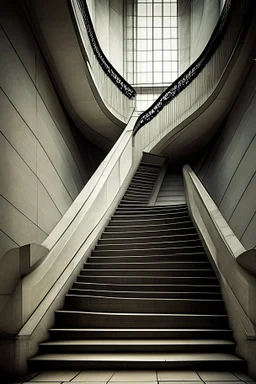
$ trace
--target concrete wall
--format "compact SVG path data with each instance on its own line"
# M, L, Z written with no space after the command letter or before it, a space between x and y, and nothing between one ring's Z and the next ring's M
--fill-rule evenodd
M124 59L123 50L123 41L124 33L123 16L124 8L122 0L94 0L94 5L92 2L93 0L90 1L89 8L92 13L92 17L94 21L95 28L96 34L102 49L104 53L111 63L122 76L123 74L123 63Z
M83 155L78 147L74 134L61 106L50 79L44 62L28 27L14 0L10 2L1 0L0 11L0 163L0 258L9 249L15 246L33 242L42 242L61 218L83 187L98 162L94 159L93 148L89 150L89 142L83 141Z
M220 15L220 0L178 0L179 33L180 63L180 74L182 73L196 60L203 50L209 39L215 27Z
M221 131L217 141L212 147L208 154L201 163L197 171L201 180L219 208L228 223L245 248L249 249L256 247L256 145L256 68L254 64L236 101Z

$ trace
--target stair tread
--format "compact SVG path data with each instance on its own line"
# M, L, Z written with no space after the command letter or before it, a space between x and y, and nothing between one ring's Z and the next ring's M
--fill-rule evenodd
M91 298L96 300L100 300L104 299L107 300L109 299L118 301L122 300L125 301L129 301L129 300L145 302L154 301L159 302L164 301L169 303L170 302L175 302L179 301L186 302L190 302L194 303L198 302L202 303L206 302L217 303L223 302L223 300L221 299L208 299L210 298L205 299L201 299L177 298L137 298L106 296L95 296L87 294L82 295L78 295L73 293L68 293L66 296L70 298L80 298L78 299L85 298Z
M144 294L164 294L162 295L169 294L175 294L177 297L179 294L183 295L187 294L196 295L194 294L202 295L202 294L206 296L209 295L209 296L214 295L221 295L221 294L217 292L213 292L201 291L203 292L197 291L162 291L158 292L154 291L143 291ZM128 294L130 293L131 295L138 294L142 294L142 292L140 291L132 291L126 290L122 291L102 290L97 290L89 289L83 288L85 289L77 288L71 288L70 293L74 293L72 291L86 292L108 294L109 294L111 298L111 293Z
M40 345L84 345L189 345L210 345L208 344L215 345L236 345L233 341L229 340L217 339L147 339L95 339L85 340L67 340L49 341L41 343Z
M185 331L190 332L207 332L212 331L221 332L225 331L232 332L230 329L226 328L220 329L222 328L61 328L57 327L59 328L51 328L48 330L53 331L66 331L71 332L69 331L78 332L100 332L104 331L117 332L151 332L153 331L161 333L170 331L171 332L181 332Z
M145 269L140 268L136 269L122 268L118 269L118 268L113 269L109 268L99 268L91 269L93 268L89 268L85 269L82 269L82 271L89 272L93 272L106 271L110 272L113 271L118 272L118 271L122 272L126 272L130 271L137 272L139 271L143 273L144 272L149 272L156 271L162 272L164 270L162 269L159 268ZM175 271L181 271L200 272L206 272L211 271L212 273L212 269L211 268L207 269L199 269L185 268L187 269L181 268L175 268L169 269L171 268L165 268L167 269L163 269L167 272L167 276L165 277L170 277L172 276L168 276L168 272Z
M30 359L32 361L48 360L81 361L85 361L90 360L95 361L99 360L106 361L110 360L113 361L160 361L168 362L177 361L221 361L232 361L239 362L244 360L238 357L233 354L227 353L184 353L158 353L154 352L148 353L124 353L119 352L117 353L66 353L44 354L36 356Z
M120 316L120 317L129 315L131 317L139 316L142 317L146 317L150 316L157 317L164 317L162 316L171 317L202 317L227 318L227 314L203 314L177 313L173 314L167 313L146 313L140 312L136 313L132 312L100 312L90 311L74 310L70 310L66 309L68 310L57 310L56 313L75 314L84 314L97 315L116 316Z
M219 284L209 285L205 285L187 284L130 284L126 284L106 283L101 283L97 282L95 283L83 282L79 282L79 284L82 284L87 285L87 284L99 286L103 285L105 286L107 285L112 286L116 286L120 287L121 286L130 287L134 286L143 287L171 287L175 286L175 287L179 286L179 287L183 286L190 287L198 287L202 288L213 287L219 288L220 286Z

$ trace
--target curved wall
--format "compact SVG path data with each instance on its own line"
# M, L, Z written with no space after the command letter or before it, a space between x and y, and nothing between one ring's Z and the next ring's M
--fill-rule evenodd
M96 167L98 162L94 154L101 158L101 152L84 139L79 150L77 139L81 143L80 134L75 138L72 128L64 113L47 72L47 69L28 27L26 23L14 2L1 1L0 11L0 158L0 258L10 248L34 242L41 243L56 225L83 187Z
M255 236L256 230L256 127L255 123L256 119L256 67L254 63L252 68L235 103L222 129L218 139L211 148L207 147L207 155L201 165L195 167L200 179L219 208L225 219L246 249L256 248L256 240Z
M119 73L123 76L123 71L124 53L123 49L124 33L123 35L124 27L123 22L124 18L123 14L124 10L123 4L123 0L91 0L92 4L94 1L94 17L93 17L95 28L96 34L103 51L110 62Z
M180 64L180 74L184 72L199 56L205 47L215 27L220 15L220 4L219 0L178 0L179 33Z

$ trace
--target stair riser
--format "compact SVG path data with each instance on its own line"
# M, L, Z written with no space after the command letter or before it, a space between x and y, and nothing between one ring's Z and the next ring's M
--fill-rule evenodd
M209 362L210 361L196 362L184 362L182 361L173 363L167 361L158 362L152 361L138 362L134 361L128 362L112 361L86 361L82 362L73 360L64 362L56 360L54 361L36 362L30 361L29 364L30 369L34 371L51 370L115 370L130 370L128 369L137 370L171 370L176 369L207 370L216 370L216 366L219 371L245 371L246 367L242 362L217 361Z
M157 176L150 178L150 179L146 177L138 176L134 176L130 185L134 185L138 186L142 185L149 186L154 186L155 182L157 178Z
M105 232L138 232L141 234L142 231L153 231L168 230L174 232L172 231L177 231L177 234L180 229L184 230L182 229L186 228L190 228L192 224L191 221L187 221L183 222L180 222L164 224L150 224L146 224L140 225L136 223L136 226L134 223L133 225L125 223L126 224L114 223L110 222L106 228L105 227Z
M186 285L188 284L182 285L143 285L137 284L139 285L128 285L123 283L123 282L119 285L114 285L112 281L110 284L101 284L86 282L74 282L73 287L78 289L82 289L86 288L87 289L102 290L123 291L127 290L131 291L148 292L146 291L167 292L206 292L204 291L219 293L220 291L220 287L217 282L216 285Z
M149 331L143 330L132 330L125 331L121 329L117 331L115 330L91 330L86 331L82 330L53 330L49 330L51 340L72 340L109 339L169 339L219 339L232 340L232 332L229 330L216 330L218 331L210 330L173 330L169 331L163 330L153 330Z
M188 344L184 346L176 345L177 346L164 345L90 345L78 346L76 345L72 346L68 345L56 346L48 346L41 345L39 351L41 353L116 353L121 352L126 353L162 353L181 353L183 352L188 353L192 352L197 353L204 353L219 352L220 350L224 353L234 353L234 346L220 345L192 345Z
M180 212L175 211L170 213L171 212L157 212L159 213L155 212L149 214L141 213L130 215L132 214L127 215L116 213L112 216L112 220L114 219L125 220L129 220L134 221L140 219L147 220L164 219L168 219L168 218L172 219L176 218L180 218L180 222L184 217L189 217L187 209L183 211L178 211Z
M166 277L215 277L215 273L212 269L208 270L178 269L174 270L158 269L151 269L153 270L147 269L142 270L130 269L132 270L124 269L120 270L116 269L102 269L98 268L94 269L87 268L80 271L80 275L93 276L130 276L134 277L139 276L148 277L152 276L153 277L157 276Z
M94 290L78 289L72 288L69 293L79 295L101 296L112 297L116 297L139 298L166 298L172 299L170 298L177 299L217 299L221 300L221 294L219 293L189 292L146 292L140 291L142 292L122 291L120 292L116 291L98 290Z
M185 247L176 247L162 248L155 246L154 248L150 248L146 249L147 248L135 249L128 249L106 250L100 250L96 249L96 250L92 252L92 256L140 256L144 255L146 256L159 254L166 255L171 255L183 252L185 253L189 252L194 253L199 252L203 252L203 247L201 246Z
M182 260L182 261L186 262L196 261L194 262L208 261L207 257L204 253L200 254L185 254L179 253L181 254L167 255L162 255L140 256L116 256L110 257L102 255L102 257L98 257L94 255L91 256L88 260L89 264L91 261L94 263L100 262L98 263L113 262L111 263L120 262L160 262L171 261L171 262L175 261L178 262Z
M130 225L134 226L141 225L154 225L171 224L176 227L176 224L181 224L184 222L189 222L191 227L192 224L190 220L190 217L186 215L183 216L175 217L176 216L171 217L167 217L163 218L159 217L160 218L156 217L154 219L146 218L144 219L140 218L136 218L132 219L128 218L112 217L110 222L109 225L126 225L126 226Z
M195 285L214 285L218 284L217 278L201 278L195 277L197 278L187 277L162 277L152 276L148 277L142 276L135 277L123 276L94 276L80 275L77 279L78 282L93 282L97 283L120 284L180 284L184 285L188 284Z
M132 215L130 216L137 215L145 215L154 216L154 214L169 214L173 215L174 214L178 214L181 212L188 212L187 206L183 205L185 206L179 207L167 207L169 206L163 207L158 207L156 208L152 206L150 206L143 208L133 209L129 209L117 208L115 212L116 215L125 216Z
M130 201L143 202L147 203L147 202L149 199L151 195L151 193L147 193L149 194L144 194L144 196L136 196L129 194L125 194L123 198L123 200Z
M92 297L88 298L79 296L66 296L65 304L64 308L69 310L95 312L107 312L130 313L151 313L162 314L160 313L169 314L224 314L224 305L222 301L203 301L171 299L167 299L163 300L159 299L134 299L130 298L128 299L116 298Z
M193 262L166 262L159 263L161 262L155 263L117 263L119 262L113 263L94 263L94 258L88 259L86 264L84 264L84 269L88 270L89 269L94 269L98 268L105 269L107 268L112 269L145 269L143 270L150 269L165 269L163 270L170 269L210 269L212 265L208 262L203 262L199 263Z
M134 239L142 237L150 237L148 238L155 237L168 236L173 239L174 238L180 238L180 237L185 235L190 236L197 236L197 233L196 233L194 228L187 228L183 229L182 228L178 229L172 229L152 231L148 230L148 231L137 231L132 232L132 230L130 231L120 232L122 231L116 232L112 231L112 232L108 231L103 233L101 239L119 238Z
M177 247L181 248L186 247L192 246L190 247L199 246L201 247L201 243L199 239L188 239L190 240L178 241L172 241L140 242L127 242L120 240L114 244L106 244L106 242L105 241L102 245L101 241L95 248L95 250L103 251L104 250L117 250L121 248L125 247L125 249L145 249L157 247L158 248L166 248ZM152 240L147 240L150 241Z
M218 329L228 328L228 322L226 316L205 316L203 315L199 316L195 315L193 316L165 315L161 316L153 315L146 315L142 316L142 314L133 315L127 314L118 315L114 313L109 314L85 313L73 312L66 313L60 312L56 312L56 327L97 328L154 328L167 328L178 329L187 328L185 329L194 328L210 329L211 328Z
M133 199L133 200L137 200L141 199L144 200L149 197L150 197L150 196L152 192L152 190L148 190L150 191L145 191L141 193L136 192L132 191L127 191L124 196L123 198L126 200L128 196L129 197Z
M194 233L192 234L168 236L158 235L160 236L151 236L131 237L129 238L125 237L117 236L114 238L109 236L99 240L98 245L120 244L125 245L125 244L144 243L150 243L148 242L156 243L169 242L167 243L173 242L177 242L192 241L199 240L197 234Z

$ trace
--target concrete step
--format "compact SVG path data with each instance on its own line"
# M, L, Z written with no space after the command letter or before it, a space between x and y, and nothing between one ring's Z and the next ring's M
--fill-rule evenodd
M89 268L83 269L79 272L81 276L124 276L135 277L139 276L148 277L168 277L166 278L173 277L191 277L195 278L204 277L215 277L215 274L212 268L208 269L194 269L190 268L190 269L186 268L172 269L148 269L150 268L144 269L127 269L125 268L121 269L113 268L115 269L107 268L98 268L93 269Z
M124 214L119 214L118 212L113 215L111 219L126 220L136 221L137 220L147 220L166 219L175 219L180 218L178 219L186 218L190 217L187 210L180 210L182 211L165 212L161 212L155 213L157 212L144 213Z
M118 232L110 231L104 231L101 237L102 241L103 239L114 238L120 238L118 237L129 239L127 238L131 238L133 239L139 237L155 237L168 236L169 238L173 238L173 236L179 237L182 236L198 235L194 227L190 226L192 227L184 228L171 229L157 230L145 230L141 229L141 231L133 231L131 227L129 232L128 230L121 232L123 231L116 231Z
M183 248L188 250L189 247L193 248L196 247L202 247L200 238L186 238L185 235L182 239L178 240L173 240L169 239L165 240L160 238L156 239L147 238L143 241L137 240L133 242L125 241L126 240L117 239L116 242L109 241L103 240L105 241L99 241L95 247L95 251L102 251L117 250L125 248L125 250L134 249L150 249L155 248L162 249L171 248L169 249L176 248L180 248L179 249Z
M92 282L88 282L84 280L73 283L73 288L82 289L106 290L119 291L126 291L124 290L133 291L148 292L152 291L161 293L162 292L215 292L219 293L221 289L217 281L213 282L216 284L206 284L208 285L200 284L154 284L127 284L122 283L118 284L113 282L109 283Z
M134 197L135 199L138 198L148 197L152 192L152 187L145 188L145 189L134 187L129 188L131 189L127 189L123 197L124 198L126 197L124 196L130 195Z
M156 243L160 243L165 242L163 243L172 242L179 242L194 240L198 240L199 238L197 234L197 233L186 234L166 235L158 234L158 233L152 236L146 236L140 235L142 236L128 237L126 236L122 237L120 233L115 237L111 236L105 236L98 241L98 245L118 244L122 244L145 243L151 242Z
M131 291L127 286L127 289L123 291L94 289L80 289L72 288L69 292L70 294L81 295L99 296L110 297L116 297L139 298L171 298L175 299L180 298L185 299L183 298L192 299L221 299L221 293L209 292L195 292L187 290L187 292L171 292L165 291L161 292L155 291ZM76 286L75 284L82 285L79 283L74 283L74 287Z
M156 328L204 328L202 329L217 328L224 329L228 328L228 319L226 314L182 314L138 313L121 313L80 311L60 310L55 312L55 324L57 328L61 327L82 328L100 328L104 327L111 328L152 328L153 326Z
M190 226L192 223L190 217L186 214L182 215L177 215L179 216L171 215L157 215L153 218L149 218L137 217L136 216L132 217L129 216L125 217L121 216L112 216L110 223L112 225L131 225L131 224L135 226L138 225L153 225L158 224L156 225L166 224L170 223L175 225L177 223L190 222Z
M101 250L98 246L92 253L93 256L137 256L146 255L146 256L158 254L166 255L170 255L184 252L185 253L190 253L188 252L194 253L201 252L205 251L201 245L191 246L185 247L187 246L176 246L162 247L156 244L154 247L134 248L129 247L129 249L123 248L117 249L105 249Z
M121 214L128 214L126 215L137 213L154 213L169 212L171 213L177 211L175 212L184 211L188 209L188 208L186 204L181 204L183 205L178 205L174 207L162 206L157 207L148 205L144 207L131 207L130 209L124 208L119 208L119 206L116 210L116 213Z
M178 369L209 370L215 369L229 371L244 371L246 367L245 361L232 354L218 353L156 353L123 353L76 353L72 354L68 353L54 354L45 354L37 356L29 360L29 368L35 371L40 370L48 370L52 369L57 370L67 369L72 370L95 369L109 369L113 370L132 369Z
M134 185L138 186L142 184L143 185L149 186L153 187L157 178L157 176L153 179L149 179L145 176L146 177L140 176L134 176L130 185Z
M149 198L147 199L143 200L145 201L141 201L135 202L137 201L133 200L122 199L121 204L125 206L130 206L128 205L136 203L137 206L144 205L148 203Z
M146 262L142 263L136 262L133 263L129 262L124 263L120 262L112 263L114 262L94 263L94 258L90 257L84 265L84 270L91 269L104 269L108 268L113 269L124 269L128 270L135 269L164 269L162 270L169 269L201 269L210 269L211 265L209 261L203 262L186 262L182 261L178 262Z
M136 196L132 194L133 195L129 194L125 194L122 200L123 201L129 201L144 202L146 203L149 199L151 195L151 193L147 194L142 195L144 196Z
M158 298L134 298L112 297L99 296L77 295L69 293L66 297L64 309L69 310L95 312L106 312L133 313L170 314L223 314L225 313L223 300L215 299L180 299Z
M151 171L137 171L134 176L139 177L155 178L158 176L159 172L157 171L149 172Z
M199 276L191 277L177 277L147 276L129 276L121 275L117 276L113 275L103 276L97 275L99 276L90 276L89 274L85 275L79 275L77 279L78 282L92 282L97 283L95 282L103 283L112 284L110 283L117 284L137 284L135 285L144 284L178 284L182 285L186 284L193 285L215 285L219 283L216 277L197 277Z
M95 263L115 262L113 263L120 262L138 262L142 263L147 262L178 262L182 261L186 262L194 262L209 261L205 253L205 252L178 252L171 255L167 255L159 254L138 256L119 256L116 254L112 256L106 256L102 255L98 256L93 254L87 259L89 263L92 259Z
M124 339L128 340L133 339L148 339L152 340L159 339L174 339L178 340L189 339L195 339L199 340L206 339L216 339L222 338L228 340L232 340L232 332L229 328L223 329L214 329L216 328L204 329L193 328L185 329L172 329L168 328L164 329L147 328L143 329L117 328L119 329L111 328L51 328L49 332L51 340L84 340L99 339L103 340L107 339L111 339L115 340Z
M191 228L192 224L191 220L182 221L176 222L178 221L174 222L171 221L167 223L163 222L163 223L152 223L147 222L142 224L136 223L130 223L124 222L126 223L115 222L115 223L111 220L107 227L105 228L105 232L111 232L109 231L120 232L127 232L125 231L132 232L130 231L135 232L150 231L167 230L173 230L177 231L181 229L190 228Z
M192 339L182 339L184 340L168 339L167 340L159 339L151 340L153 339L107 339L85 340L81 339L79 340L58 340L46 342L40 344L40 353L44 354L51 353L110 353L121 352L138 353L142 352L146 353L151 352L166 352L179 353L183 352L190 353L190 352L205 353L222 351L222 353L233 353L234 351L235 343L229 340L209 339L202 340Z

